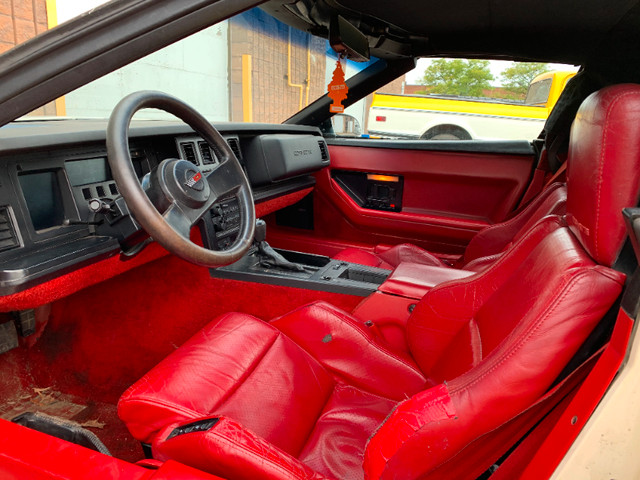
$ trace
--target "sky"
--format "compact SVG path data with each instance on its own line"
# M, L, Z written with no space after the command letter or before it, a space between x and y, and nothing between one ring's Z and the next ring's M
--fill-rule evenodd
M425 69L429 66L433 59L422 58L418 60L416 68L406 74L406 84L418 84L420 79L423 77ZM515 62L507 61L490 60L490 69L495 79L492 85L496 86L500 86L500 74ZM551 70L573 71L577 71L579 67L574 65L558 64L552 63L548 65Z

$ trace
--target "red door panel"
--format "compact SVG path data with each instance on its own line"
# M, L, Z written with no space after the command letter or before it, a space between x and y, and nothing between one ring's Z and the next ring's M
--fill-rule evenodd
M282 246L331 255L347 246L372 247L378 244L394 244L410 242L437 253L454 255L462 253L468 242L480 229L503 220L515 209L527 186L533 166L533 155L396 149L345 145L330 145L331 166L316 174L317 181L314 198L314 231L301 236L291 232L274 231L274 240ZM402 211L396 212L362 208L332 176L334 171L351 171L404 176Z
M368 243L396 243L400 241L412 241L432 250L448 253L459 253L480 228L503 220L512 211L523 194L531 173L533 157L528 155L502 155L498 154L391 149L332 145L330 149L331 167L318 174L316 220L316 229L331 231L331 225L335 225L336 217L332 214L328 218L320 212L337 209L354 231L344 227L337 232L344 240ZM331 176L330 169L401 175L404 179L403 203L401 213L360 208Z

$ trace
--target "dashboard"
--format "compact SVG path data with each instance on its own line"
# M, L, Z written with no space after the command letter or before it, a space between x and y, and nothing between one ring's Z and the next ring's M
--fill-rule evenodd
M11 294L138 245L147 237L130 213L118 190L108 163L106 148L106 121L90 120L18 121L0 128L0 295ZM314 186L315 180L311 174L329 164L328 150L318 128L298 126L224 123L216 126L241 163L250 181L256 204ZM221 153L216 147L209 145L184 124L165 121L133 121L130 129L129 146L134 170L140 181L166 158L180 158L198 165L205 175L217 167ZM240 219L237 203L231 198L217 202L203 220L204 241L208 248L226 249L235 239Z

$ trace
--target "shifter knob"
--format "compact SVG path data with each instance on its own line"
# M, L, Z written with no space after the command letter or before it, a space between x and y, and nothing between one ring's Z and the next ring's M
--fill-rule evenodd
M255 227L254 242L259 244L260 243L266 240L266 223L265 221L261 219L257 219L256 222Z

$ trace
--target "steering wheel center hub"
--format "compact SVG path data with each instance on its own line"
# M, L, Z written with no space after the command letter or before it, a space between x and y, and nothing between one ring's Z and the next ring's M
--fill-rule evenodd
M206 202L210 195L210 189L206 179L198 167L185 160L173 160L164 162L159 173L159 177L163 190L171 197L193 208L201 207Z
M203 177L201 172L190 169L186 171L186 175L187 179L183 184L187 189L188 193L189 189L194 190L200 192L204 190L204 184Z

